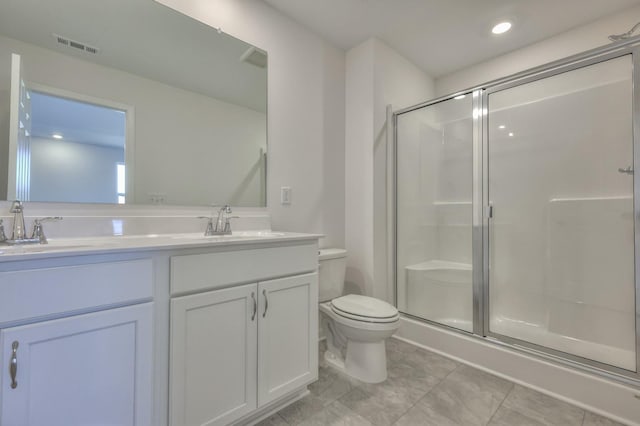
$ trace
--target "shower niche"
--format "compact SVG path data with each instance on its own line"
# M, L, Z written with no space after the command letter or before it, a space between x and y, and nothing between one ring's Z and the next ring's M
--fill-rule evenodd
M399 310L410 316L476 336L565 361L598 373L638 383L639 317L637 303L638 287L635 256L640 239L637 232L639 182L633 171L638 163L640 122L634 119L640 100L639 67L633 68L639 53L631 42L603 48L394 113L396 176L396 299Z

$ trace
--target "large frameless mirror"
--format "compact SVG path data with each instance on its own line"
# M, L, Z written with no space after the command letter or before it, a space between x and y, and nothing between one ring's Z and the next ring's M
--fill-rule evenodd
M267 55L265 51L229 36L151 0L114 0L107 2L79 0L22 0L0 3L0 199L62 202L192 205L226 204L257 207L266 205L267 133Z

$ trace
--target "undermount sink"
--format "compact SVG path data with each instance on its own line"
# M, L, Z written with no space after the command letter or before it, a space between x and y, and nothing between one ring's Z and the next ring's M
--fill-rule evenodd
M287 233L270 231L264 230L258 231L233 231L232 234L222 235L216 235L206 236L200 233L196 234L176 234L169 236L173 239L205 240L210 241L220 239L232 239L237 238L241 239L246 238L272 238L285 236Z
M242 231L234 232L228 237L249 237L253 238L255 237L264 238L268 238L285 236L286 234L282 232L278 232L263 230L258 231Z

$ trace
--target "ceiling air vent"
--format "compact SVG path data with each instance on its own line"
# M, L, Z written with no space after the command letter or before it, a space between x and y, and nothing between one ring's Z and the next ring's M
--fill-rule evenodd
M266 68L267 64L267 53L259 48L254 47L250 47L240 58L241 61L249 63L260 68Z
M73 40L67 37L59 35L54 33L53 36L59 44L69 48L93 54L97 54L99 52L99 48L77 41Z

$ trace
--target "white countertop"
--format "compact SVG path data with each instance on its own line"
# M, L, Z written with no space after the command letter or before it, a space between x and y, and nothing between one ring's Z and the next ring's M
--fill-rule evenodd
M18 245L14 246L0 245L0 262L4 262L20 260L32 260L44 258L79 255L110 254L114 253L182 249L191 248L218 247L245 245L257 245L295 241L316 240L323 235L272 231L267 230L263 231L237 231L230 235L218 236L205 236L201 233L159 234L72 238L50 238L48 244L44 245L38 244Z

